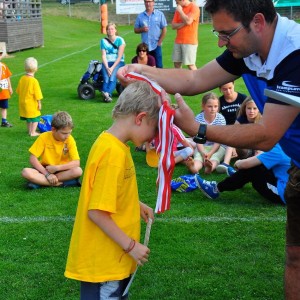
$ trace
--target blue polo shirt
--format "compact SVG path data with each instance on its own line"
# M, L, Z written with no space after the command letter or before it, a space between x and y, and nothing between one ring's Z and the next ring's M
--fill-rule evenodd
M139 14L136 19L135 23L134 28L140 28L145 27L145 24L147 24L149 29L148 32L142 32L141 34L142 42L146 43L148 45L149 51L151 51L157 48L157 44L159 40L161 34L161 30L168 25L164 14L160 10L154 9L154 11L148 16L149 15L145 11Z
M284 103L264 96L264 88L266 88L280 92L300 97L300 78L299 74L300 66L300 24L286 18L278 16L278 21L269 54L266 61L262 63L258 55L254 54L242 59L237 59L233 57L230 51L226 50L216 59L220 66L228 72L237 76L242 76L251 96L255 101L261 113L263 113L263 109L266 102L282 105L288 105ZM300 113L285 133L279 142L283 150L292 160L299 169L300 167Z

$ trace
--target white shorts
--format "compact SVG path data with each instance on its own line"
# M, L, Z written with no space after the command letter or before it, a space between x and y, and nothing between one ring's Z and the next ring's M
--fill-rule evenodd
M180 62L184 65L194 65L196 64L197 50L198 45L186 44L177 44L175 43L173 48L172 59L173 62Z

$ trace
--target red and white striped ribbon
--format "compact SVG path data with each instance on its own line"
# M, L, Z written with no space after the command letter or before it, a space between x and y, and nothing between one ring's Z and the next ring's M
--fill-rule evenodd
M172 176L175 164L173 152L173 147L174 135L172 129L173 122L175 111L165 101L160 109L159 118L159 144L157 150L160 154L160 158L158 168L158 175L157 179L158 191L155 213L162 213L166 210L170 209L171 195L171 184Z
M162 213L166 210L170 209L171 195L171 183L172 175L174 170L175 162L173 153L172 149L174 139L174 135L172 129L175 112L168 104L165 100L160 108L159 117L159 141L158 146L156 150L160 155L159 163L158 168L158 175L156 183L158 187L158 192L155 213ZM162 88L156 83L152 81L146 77L137 73L131 72L126 75L126 76L134 79L148 82L152 88L157 94L161 95Z

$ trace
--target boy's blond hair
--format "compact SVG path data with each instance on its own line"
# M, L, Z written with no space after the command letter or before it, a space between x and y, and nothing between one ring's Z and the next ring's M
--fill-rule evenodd
M25 62L24 67L25 65L25 71L31 73L36 72L38 68L38 64L37 60L33 57L30 57L26 59Z
M112 115L114 119L131 114L137 115L141 112L146 112L149 119L158 119L159 110L160 108L159 106L160 96L154 92L149 83L142 81L136 81L126 87L119 97L115 106L112 112Z
M61 129L68 127L72 129L74 126L72 119L72 118L67 112L63 111L59 111L54 114L52 119L51 126L58 130Z

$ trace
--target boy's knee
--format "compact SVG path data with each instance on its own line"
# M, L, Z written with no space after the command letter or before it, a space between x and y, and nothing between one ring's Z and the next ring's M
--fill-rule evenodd
M28 179L30 174L30 168L24 168L21 173L21 174L23 178Z

